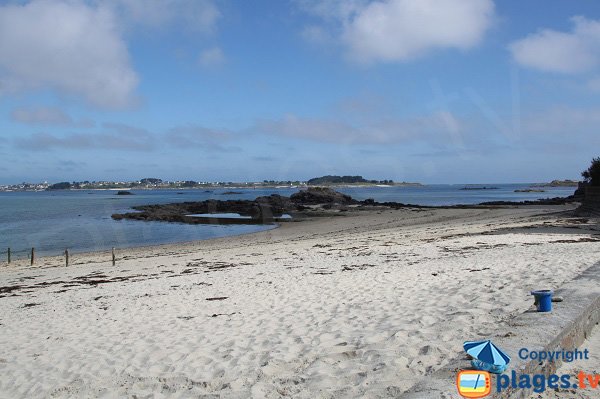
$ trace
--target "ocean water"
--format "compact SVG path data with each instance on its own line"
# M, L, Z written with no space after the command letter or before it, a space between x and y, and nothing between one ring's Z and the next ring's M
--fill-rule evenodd
M34 246L38 255L59 255L67 248L73 253L109 249L200 240L255 232L273 228L273 226L239 225L189 225L173 223L112 220L111 214L130 211L132 206L213 199L250 199L274 193L288 196L299 190L293 188L277 189L217 189L208 191L202 190L132 190L133 195L118 196L115 191L103 190L35 192L0 192L0 261L5 261L7 247L11 247L13 258L26 257L29 250ZM564 197L572 194L575 188L545 188L545 193L514 193L515 189L528 188L528 184L508 185L487 185L499 188L495 190L459 190L465 185L430 185L422 187L361 187L339 188L340 191L360 200L372 198L378 201L395 201L409 204L434 205L476 204L481 202L498 200L517 201L553 197ZM225 191L234 191L238 194L225 195Z
M104 190L80 191L60 191L46 192L0 192L0 262L6 259L6 249L10 247L14 258L27 256L30 249L34 246L38 255L59 255L67 248L73 253L108 249L200 240L255 232L273 228L274 226L240 225L192 225L157 222L145 222L125 220L116 221L111 218L112 213L122 213L130 211L132 206L139 205L189 201L202 201L210 198L227 199L234 196L222 195L223 190L208 193L201 190L131 190L136 195L116 195L116 191ZM251 199L266 193L256 189L256 193L246 192L234 197Z
M470 205L491 201L520 201L559 197L566 197L574 193L575 187L531 187L531 184L486 184L470 185L466 187L494 187L498 189L486 190L462 190L466 185L429 185L421 187L394 187L344 188L339 190L359 200L372 198L379 202L392 201L408 204L436 206L465 204ZM514 190L533 188L546 190L542 193L515 193Z

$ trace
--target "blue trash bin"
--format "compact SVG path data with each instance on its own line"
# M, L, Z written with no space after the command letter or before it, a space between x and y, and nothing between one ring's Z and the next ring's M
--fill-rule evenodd
M535 303L537 307L538 312L552 312L552 300L553 290L538 290L530 292L535 298Z

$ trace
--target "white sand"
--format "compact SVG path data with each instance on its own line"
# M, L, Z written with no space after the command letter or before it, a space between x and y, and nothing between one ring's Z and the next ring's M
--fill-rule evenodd
M488 336L497 325L530 307L532 300L528 294L531 289L557 288L600 259L600 244L590 241L592 226L539 213L555 212L556 208L484 210L403 210L288 224L279 229L246 236L175 246L166 246L125 251L128 258L111 267L108 254L72 255L75 265L65 268L59 259L43 259L43 267L14 266L0 268L0 287L23 285L0 299L0 397L134 397L312 398L383 397L396 396L461 352L462 342Z

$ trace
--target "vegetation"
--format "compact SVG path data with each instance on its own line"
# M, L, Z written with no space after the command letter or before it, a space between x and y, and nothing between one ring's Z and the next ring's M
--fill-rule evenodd
M70 189L71 187L71 183L67 182L61 182L59 183L53 184L48 187L48 190L61 190Z
M145 185L154 185L159 184L163 182L162 179L156 178L144 178L140 180L140 184Z
M590 167L586 170L582 172L582 176L590 185L595 186L600 186L600 156L592 160Z
M554 187L576 187L578 186L578 182L573 180L554 180L548 184L551 186Z
M367 180L360 176L344 176L329 175L311 179L307 181L307 185L320 185L343 184L357 184L361 183L366 184L393 184L393 180Z
M554 180L548 183L534 184L533 187L576 187L578 186L578 182L573 180Z

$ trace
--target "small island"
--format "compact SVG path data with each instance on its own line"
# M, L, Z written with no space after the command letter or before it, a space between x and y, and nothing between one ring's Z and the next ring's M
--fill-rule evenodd
M516 193L542 193L547 191L542 189L537 189L529 188L527 189L518 189L513 191Z
M554 180L550 182L546 183L538 183L531 186L535 187L577 187L579 183L578 181L570 180L566 179L568 180Z
M416 187L423 186L421 183L399 182L395 182L391 179L385 180L370 180L366 179L361 176L349 176L327 175L326 176L318 177L310 179L305 183L309 186L412 186Z

